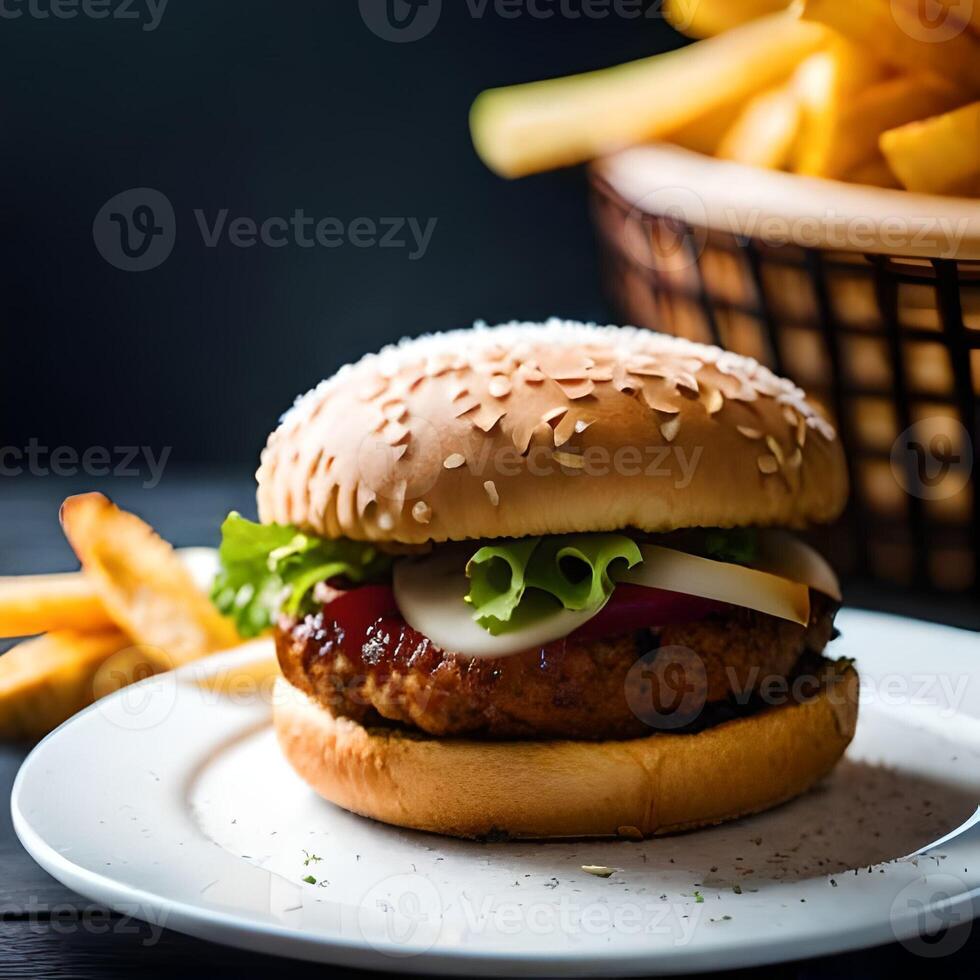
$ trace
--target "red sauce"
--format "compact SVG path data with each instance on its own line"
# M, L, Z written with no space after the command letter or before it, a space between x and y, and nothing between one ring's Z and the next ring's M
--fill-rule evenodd
M370 664L391 660L408 665L421 665L428 659L438 660L443 653L425 636L408 625L399 612L392 588L388 585L367 585L342 592L323 606L322 624L318 630L320 642L344 647L351 653L359 651L364 662ZM597 615L566 638L555 642L562 645L566 640L583 641L625 635L641 629L699 620L728 608L727 604L684 594L620 583L607 604Z

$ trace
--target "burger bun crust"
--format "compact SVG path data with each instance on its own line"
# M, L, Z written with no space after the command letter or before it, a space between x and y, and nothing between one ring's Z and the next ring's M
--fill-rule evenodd
M804 792L832 769L853 737L857 716L858 676L849 662L839 661L821 689L810 699L768 709L691 734L658 733L638 740L594 742L565 740L502 742L436 738L392 728L370 728L334 715L280 678L275 697L275 727L282 752L299 775L322 797L352 812L397 826L465 838L566 838L656 835L711 825L770 808Z
M826 418L798 387L750 359L648 330L551 321L449 332L405 341L346 367L300 399L268 441L257 476L260 520L293 525L322 536L414 546L443 541L634 529L656 533L685 527L800 526L834 520L844 506L848 478L840 443Z

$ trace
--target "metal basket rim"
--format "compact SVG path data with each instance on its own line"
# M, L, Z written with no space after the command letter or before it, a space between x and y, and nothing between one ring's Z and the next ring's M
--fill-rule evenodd
M599 192L619 199L627 210L657 216L678 213L689 226L704 228L770 244L791 244L810 249L880 255L927 260L980 261L980 200L922 194L804 176L734 163L666 144L645 144L596 160L590 167L590 179Z

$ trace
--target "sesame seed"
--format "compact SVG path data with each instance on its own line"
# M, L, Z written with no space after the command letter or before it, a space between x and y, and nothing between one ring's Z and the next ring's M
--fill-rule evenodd
M705 405L707 411L709 415L715 414L723 408L724 401L724 397L722 393L718 388L709 390L707 395Z
M509 379L502 375L496 375L490 381L488 388L490 395L497 398L503 398L510 394L511 390L511 384Z
M681 421L679 417L675 417L659 425L660 431L664 439L668 442L672 442L680 430Z
M677 386L683 387L696 393L700 390L697 380L692 373L684 371L680 371L673 379Z
M765 441L772 454L781 466L784 462L784 455L781 447L778 441L771 435L767 435Z
M443 465L445 469L455 469L465 464L465 457L459 453L453 453L445 458Z
M575 400L591 395L595 388L595 382L588 378L580 380L561 380L556 382L568 399Z
M495 507L499 505L499 495L493 481L485 481L483 485L491 504Z
M768 455L758 456L757 462L759 470L764 474L773 474L777 472L779 468L778 460L774 456Z
M745 426L740 425L736 428L742 435L751 440L757 440L762 438L763 434L760 430Z
M387 422L382 430L382 438L390 445L395 445L404 441L410 436L410 430L400 422Z
M567 414L568 410L568 406L558 406L548 410L542 416L542 422L551 423Z
M562 466L575 469L580 469L584 467L585 462L582 456L574 453L556 451L552 453L552 458Z
M415 503L411 512L414 519L419 523L423 524L427 524L431 521L432 512L431 507L424 501L420 500Z

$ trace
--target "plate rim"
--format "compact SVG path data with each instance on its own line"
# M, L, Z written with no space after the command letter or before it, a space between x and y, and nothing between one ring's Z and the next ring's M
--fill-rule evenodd
M126 884L110 874L80 866L42 837L21 807L25 786L42 751L103 707L105 703L90 705L55 729L34 746L19 768L12 787L10 810L15 834L32 858L58 881L87 898L131 915L133 904L161 915L161 927L219 944L296 959L391 972L453 974L463 971L482 976L600 976L615 970L620 975L652 975L750 967L842 953L908 939L917 935L913 915L872 923L862 922L834 933L833 949L820 948L827 934L790 932L779 935L732 937L726 943L699 948L678 947L640 952L634 950L513 952L504 950L498 954L464 946L408 952L405 945L369 941L336 933L309 933L297 927L193 903ZM197 682L232 668L258 663L269 656L268 644L258 641L188 664L171 673L180 690L183 682ZM960 892L945 905L970 921L980 916L980 885ZM909 622L972 636L970 631L887 614L851 609L847 614L890 622L894 627ZM943 840L954 839L970 825L969 820ZM159 676L139 682L142 686L159 682ZM235 861L235 857L216 844L219 851ZM122 690L109 698L126 696Z

